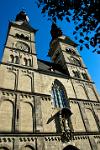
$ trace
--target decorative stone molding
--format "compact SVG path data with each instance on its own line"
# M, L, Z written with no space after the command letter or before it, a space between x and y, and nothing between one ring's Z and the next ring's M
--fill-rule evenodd
M73 136L72 140L79 140L88 139L88 136Z
M6 68L13 73L17 73L15 72L18 71L18 69L17 68L13 66L10 66Z
M99 139L100 139L100 135L98 136L94 136L94 138Z
M83 102L83 104L87 106L87 105L91 106L91 103L89 102Z
M9 138L7 137L3 138L5 137L1 138L0 139L0 143L4 143L5 141L5 143L9 142L13 142L14 140L14 138L9 137Z
M32 142L36 139L32 137L27 137L23 138L25 137L20 137L19 140L19 142Z
M94 103L91 104L95 106L100 106L100 104Z
M2 93L3 96L2 97L3 99L7 97L7 98L10 97L15 98L16 94L14 92L10 92L2 91L1 95Z
M35 97L28 94L22 94L21 93L20 98L30 98L30 99Z
M61 141L61 137L45 137L45 141Z
M78 101L74 100L71 100L70 103L73 103L78 104Z
M50 97L41 97L43 101L44 100L47 101L51 101Z

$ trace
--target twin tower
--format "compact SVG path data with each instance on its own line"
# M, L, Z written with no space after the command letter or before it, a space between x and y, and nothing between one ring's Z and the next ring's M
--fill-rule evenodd
M2 61L0 65L0 150L100 150L100 99L96 90L94 84L91 79L81 57L76 49L76 44L71 40L67 37L63 35L61 30L55 25L57 24L52 24L51 33L52 39L50 43L50 49L48 54L51 58L51 62L44 61L37 58L35 46L35 38L36 30L30 26L27 15L22 10L16 17L16 21L9 23L8 33L3 56Z

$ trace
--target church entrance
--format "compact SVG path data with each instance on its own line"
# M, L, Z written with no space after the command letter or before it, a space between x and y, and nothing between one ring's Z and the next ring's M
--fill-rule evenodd
M76 147L72 145L70 145L66 146L63 150L81 150Z

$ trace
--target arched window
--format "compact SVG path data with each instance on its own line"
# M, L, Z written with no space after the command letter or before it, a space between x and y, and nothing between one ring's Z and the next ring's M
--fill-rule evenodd
M31 59L28 59L28 66L31 66Z
M27 62L28 63L26 58L24 58L24 65L27 66Z
M20 38L24 39L25 37L23 33L22 35L21 33Z
M14 56L12 55L10 55L10 62L13 63L14 63Z
M32 146L28 145L27 145L20 150L34 150L34 148Z
M19 57L17 56L15 56L15 64L19 64Z
M64 108L65 107L69 104L67 104L68 102L66 96L66 94L64 86L57 80L56 79L52 87L52 97L55 108L56 107Z
M17 32L15 36L18 38L20 38L20 36Z

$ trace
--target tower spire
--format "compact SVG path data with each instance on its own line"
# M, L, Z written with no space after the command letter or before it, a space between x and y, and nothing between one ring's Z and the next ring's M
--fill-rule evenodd
M59 37L59 36L63 36L61 35L63 34L61 29L58 27L57 26L54 22L52 24L50 34L51 32L52 40L53 40Z
M23 10L19 12L16 17L15 21L18 21L29 22L29 19L27 15L24 10Z

